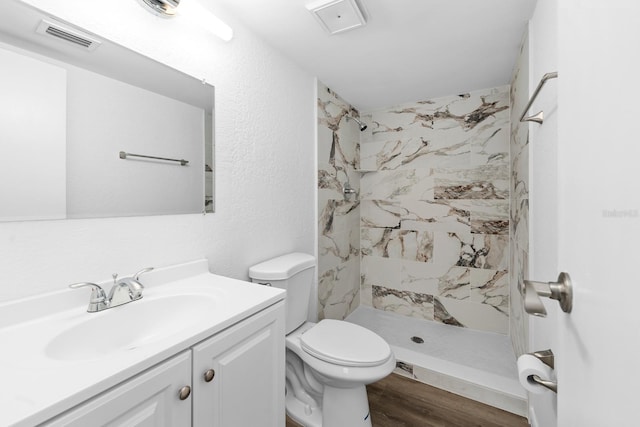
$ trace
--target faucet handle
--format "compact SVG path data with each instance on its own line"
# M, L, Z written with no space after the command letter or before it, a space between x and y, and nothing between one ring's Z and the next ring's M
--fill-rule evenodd
M95 312L104 309L107 304L107 300L106 295L103 289L98 285L94 283L88 282L81 282L79 283L70 284L69 288L73 289L77 289L85 287L92 287L92 292L90 298L89 305L87 311L90 312Z
M78 289L84 287L92 287L91 302L102 302L106 299L106 295L102 287L94 283L88 282L81 282L79 283L70 284L68 288L74 289Z
M153 267L149 267L141 270L136 273L135 274L133 277L137 282L139 280L139 276L143 274L151 271L155 269Z

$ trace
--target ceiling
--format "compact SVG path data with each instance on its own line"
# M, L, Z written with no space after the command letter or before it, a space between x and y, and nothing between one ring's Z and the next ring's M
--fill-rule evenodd
M401 103L426 99L508 84L527 22L532 15L536 0L357 0L364 8L368 21L366 26L334 35L326 33L305 6L310 0L208 0L221 6L270 44L303 67L361 111L370 111Z

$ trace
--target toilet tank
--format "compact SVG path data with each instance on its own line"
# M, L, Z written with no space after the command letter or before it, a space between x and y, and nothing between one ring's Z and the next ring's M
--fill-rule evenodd
M294 330L307 320L310 297L313 281L315 258L309 254L301 253L291 253L271 259L250 267L249 276L253 282L272 286L286 290L285 309L286 320L285 324L286 334Z

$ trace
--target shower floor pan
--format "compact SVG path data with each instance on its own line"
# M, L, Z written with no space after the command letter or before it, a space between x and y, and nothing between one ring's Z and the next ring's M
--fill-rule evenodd
M399 315L367 307L360 306L344 320L360 325L377 333L391 345L397 360L397 367L395 372L441 389L523 416L527 413L526 393L519 383L515 356L508 336L499 334L472 330Z

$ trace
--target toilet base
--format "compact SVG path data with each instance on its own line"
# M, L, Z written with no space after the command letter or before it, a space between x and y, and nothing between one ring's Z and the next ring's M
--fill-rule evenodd
M297 423L304 427L322 427L322 410L318 407L311 407L295 397L294 393L290 389L288 383L287 386L285 401L286 412L289 417Z
M326 427L372 427L371 420L366 389L367 388L363 385L352 388L338 388L325 385L323 396L323 425Z
M364 385L353 388L336 388L325 385L322 400L322 408L309 406L298 399L288 389L286 396L286 412L291 419L305 427L372 427L366 390Z

